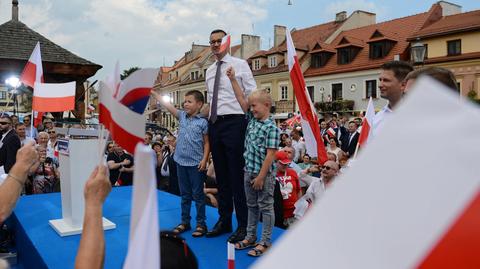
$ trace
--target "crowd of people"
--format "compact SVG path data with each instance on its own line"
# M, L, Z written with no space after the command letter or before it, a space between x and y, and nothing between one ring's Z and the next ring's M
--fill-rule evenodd
M151 146L157 157L156 171L158 188L181 196L181 220L166 237L174 238L191 229L191 204L195 203L196 213L192 237L214 237L229 233L228 239L238 250L249 249L248 255L256 257L263 255L271 246L273 226L288 229L306 214L310 205L321 197L335 181L336 177L347 169L356 157L363 116L331 114L324 117L318 123L328 159L322 163L316 156L316 152L308 152L301 126L290 125L285 121L276 124L270 112L273 104L272 96L265 90L257 89L249 66L245 61L231 56L221 48L222 38L227 34L222 30L213 30L210 36L211 49L216 61L206 72L207 101L201 92L193 90L186 93L182 109L177 109L152 90L152 96L179 121L179 129L176 135L168 134L164 136L147 131L144 143ZM0 150L0 163L7 176L0 192L17 184L21 186L24 193L31 194L58 191L59 185L57 135L52 121L47 118L39 129L30 127L30 117L24 117L22 122L18 122L18 118L0 114L0 130L2 134ZM418 77L426 75L431 77L456 91L455 77L449 71L441 68L425 68L414 71L410 64L399 61L384 63L379 79L380 96L389 102L375 115L370 139L374 138ZM101 216L101 205L112 186L132 185L135 158L113 141L107 144L105 155L107 167L99 167L94 171L85 188L86 206ZM98 218L92 217L96 220L85 219L85 230L94 230L83 236L79 253L81 263L92 255L103 255L101 251L93 254L89 252L91 241L87 238L93 234L103 233L98 227ZM218 208L218 220L209 231L207 224L205 210L206 203ZM11 212L13 197L4 197L5 203L2 208L2 220ZM262 225L261 237L257 239L257 225L261 219ZM233 232L232 225L233 211L237 221L237 229ZM109 169L108 188L101 179L106 178ZM19 165L19 158L31 165ZM94 199L92 192L102 193Z

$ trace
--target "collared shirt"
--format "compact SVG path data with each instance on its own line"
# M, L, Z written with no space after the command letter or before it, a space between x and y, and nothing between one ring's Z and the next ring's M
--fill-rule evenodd
M242 109L235 96L233 88L229 79L226 74L226 70L231 66L233 67L237 81L244 92L246 97L254 90L256 89L256 84L249 66L246 61L226 54L221 61L223 62L221 66L221 74L219 84L217 107L217 115L240 114L244 114ZM207 98L208 103L212 104L213 91L218 60L206 70L206 85L208 93Z
M208 123L206 119L201 117L200 113L190 118L185 111L179 109L177 116L179 123L179 129L174 158L175 162L183 166L198 166L203 157L204 149L204 143L203 136L208 133Z
M244 155L245 161L245 171L251 173L259 173L266 157L267 149L277 149L280 142L280 134L279 130L276 126L272 117L271 117L263 121L253 118L249 122L246 130L245 143L244 141L245 149ZM271 173L274 169L273 163L269 170Z
M373 121L373 127L371 133L372 137L375 137L381 129L384 121L393 111L390 109L388 104L381 109L381 110L375 114Z

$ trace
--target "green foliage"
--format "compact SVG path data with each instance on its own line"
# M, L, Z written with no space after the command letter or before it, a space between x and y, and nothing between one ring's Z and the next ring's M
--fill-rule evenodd
M131 68L124 70L120 77L121 77L121 80L123 80L129 76L131 74L140 69L142 68L138 67L131 67Z

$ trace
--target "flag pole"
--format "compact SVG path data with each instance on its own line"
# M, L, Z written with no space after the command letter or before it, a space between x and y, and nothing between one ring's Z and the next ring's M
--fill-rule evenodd
M33 132L34 124L33 126L34 118L34 112L32 108L32 112L30 118L30 138L33 139Z
M357 142L354 155L352 159L353 160L355 160L357 157L359 146L360 145L358 141Z

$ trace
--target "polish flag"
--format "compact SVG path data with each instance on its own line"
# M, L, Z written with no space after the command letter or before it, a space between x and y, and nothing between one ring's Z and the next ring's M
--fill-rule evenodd
M235 248L233 243L227 242L227 249L228 265L228 269L234 269L235 267Z
M99 85L99 122L104 124L105 128L109 130L113 140L115 141L128 152L133 153L137 143L143 143L145 132L145 118L143 115L133 112L129 108L122 104L111 95L112 91L102 80Z
M231 38L230 34L227 35L222 38L222 40L221 45L219 51L222 52L223 52L230 49Z
M45 112L60 112L72 110L75 108L75 92L76 82L72 82L64 83L58 83L54 84L48 83L35 82L34 87L33 97L32 104L32 108L34 111Z
M146 69L141 69L136 71L126 78L122 82L119 87L119 90L117 94L116 99L136 113L143 114L150 98L150 93L153 86L158 75L159 69L148 68Z
M111 93L115 98L118 94L118 92L120 88L121 83L120 74L119 61L117 61L114 68L113 72L107 76L105 80L105 84L107 84L109 90L111 90Z
M471 168L478 166L478 158L480 123L480 108L464 100L459 100L458 96L436 81L427 76L416 81L411 93L394 113L390 115L380 133L368 145L352 167L332 183L336 186L327 190L321 200L317 200L307 215L283 236L278 244L274 245L267 255L253 265L253 269L274 268L367 268L371 269L436 268L480 268L480 178L477 170ZM456 143L444 143L451 139L451 130L456 130L466 145L460 146ZM438 152L447 152L453 157L447 158ZM422 154L411 154L417 151L421 143ZM444 117L444 111L449 111L449 117ZM415 126L415 132L410 132L411 126Z
M41 56L40 44L38 41L20 77L22 83L34 89L35 82L44 82L43 71ZM43 116L43 112L33 111L33 118L32 125L37 126L40 124Z
M135 151L135 163L133 184L132 191L132 200L128 252L123 267L124 269L149 268L160 268L161 261L160 253L159 226L156 181L156 176L155 172L156 160L155 155L151 147L141 144L137 144Z
M307 151L311 157L317 157L321 164L328 160L327 155L321 135L318 123L318 118L306 88L304 79L292 39L289 31L287 29L286 36L288 55L288 61L290 76L296 98L299 106L302 122L302 129L304 134Z
M365 146L367 142L373 125L373 121L375 114L375 112L372 98L370 97L366 112L365 118L363 119L360 136L359 135L358 143L360 147L364 147Z
M336 133L334 129L331 127L326 131L329 136L332 137L336 137Z

